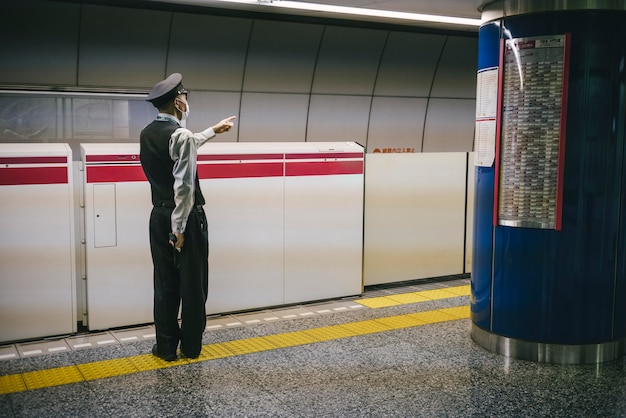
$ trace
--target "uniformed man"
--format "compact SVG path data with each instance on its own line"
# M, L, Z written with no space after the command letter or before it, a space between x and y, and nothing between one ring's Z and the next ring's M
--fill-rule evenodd
M181 74L174 73L154 86L146 99L158 109L159 113L155 120L143 129L140 135L140 158L144 172L150 183L153 208L150 215L149 233L154 272L154 318L156 330L156 342L151 352L167 362L178 359L177 348L180 342L181 356L192 358L199 357L202 344L202 335L206 325L206 312L205 307L208 289L208 243L207 222L203 207L205 201L199 186L197 171L197 149L217 134L227 132L233 125L234 115L199 133L193 133L184 127L190 108L187 98L188 91L183 87ZM178 322L178 315L182 300L182 307L180 328Z

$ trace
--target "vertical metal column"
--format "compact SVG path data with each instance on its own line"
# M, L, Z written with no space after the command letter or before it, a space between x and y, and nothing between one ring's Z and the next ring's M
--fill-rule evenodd
M473 325L472 339L485 348L512 357L556 363L594 363L611 360L623 355L626 339L626 219L624 126L625 114L624 62L626 54L626 6L623 2L607 1L586 2L587 6L565 6L559 1L484 1L483 20L488 20L479 31L479 71L496 66L500 77L498 113L511 112L522 122L514 126L499 118L496 147L507 151L495 156L494 165L476 166L476 187L471 307ZM504 64L494 57L503 57L506 45L547 45L567 39L563 91L554 86L543 93L522 95L511 89L535 88L554 79L546 76L545 50L526 51L526 64L518 51L509 58L518 66L522 85L503 82ZM553 164L557 154L546 133L555 119L548 105L551 94L563 94L564 113L560 115L562 140L558 146L559 182L557 191L545 180L552 172L536 165ZM532 217L533 208L549 206L554 196L558 197L555 212L556 221L511 221L511 216ZM501 200L504 186L519 192L516 196ZM535 190L542 182L547 185L543 195ZM518 166L517 175L508 170L514 163Z

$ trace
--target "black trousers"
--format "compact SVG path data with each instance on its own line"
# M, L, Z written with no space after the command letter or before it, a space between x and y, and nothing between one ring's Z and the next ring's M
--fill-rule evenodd
M202 209L194 208L190 213L184 234L185 240L181 252L176 252L168 242L168 235L171 231L171 218L172 208L160 207L153 207L150 218L150 241L154 270L154 317L158 350L161 355L175 354L179 341L181 350L187 357L196 357L201 353L202 337L206 324L206 311L205 307L208 291L208 236L206 215ZM181 314L181 327L178 323L179 309Z

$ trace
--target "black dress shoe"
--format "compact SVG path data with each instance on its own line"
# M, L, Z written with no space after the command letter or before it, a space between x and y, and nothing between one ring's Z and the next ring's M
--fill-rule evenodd
M165 355L159 353L158 351L157 344L154 344L152 350L152 354L157 357L165 361L169 362L177 360L177 356L176 353L173 353Z
M189 359L194 359L198 358L201 353L201 349L194 355L189 355L189 354L185 352L184 344L181 340L180 351L180 356Z
M199 357L199 354L195 356L191 356L187 355L181 350L181 353L180 351L181 358L191 359L195 359Z

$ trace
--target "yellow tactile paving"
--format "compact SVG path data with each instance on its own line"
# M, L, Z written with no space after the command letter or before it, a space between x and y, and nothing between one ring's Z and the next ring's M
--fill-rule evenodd
M381 323L386 326L392 329L399 329L418 326L426 324L425 322L417 318L411 317L407 315L402 315L396 316L382 318L378 318L373 321Z
M470 316L470 309L469 305L464 305L466 306L462 306L447 308L443 308L439 310L439 311L447 313L456 316L460 319L467 318Z
M313 337L306 334L300 331L292 332L280 334L265 336L266 339L275 346L280 348L291 347L309 344L317 342Z
M362 321L351 323L341 324L340 327L344 328L356 335L363 335L386 331L391 330L392 328L382 323L371 320Z
M363 299L355 300L355 302L370 308L381 308L400 305L403 304L397 300L393 300L388 297L375 297L373 298L367 298Z
M449 292L444 289L432 289L434 290L430 290L422 291L418 292L420 295L429 299L436 300L450 298L454 297L458 297L459 295Z
M417 303L431 300L435 300L451 298L462 296L468 296L470 293L470 285L465 285L463 286L458 286L442 289L437 289L397 294L386 296L358 299L355 302L367 307L375 309L412 303Z
M393 295L388 296L389 299L399 302L400 304L404 304L417 303L427 301L432 299L428 298L420 294L420 292L413 292L409 293Z
M470 286L468 285L464 285L462 286L457 286L445 288L445 292L449 292L459 296L469 296L471 292Z
M0 394L7 394L17 392L25 391L27 388L22 376L22 375L18 374L16 375L0 376Z
M209 344L202 347L201 354L197 359L189 360L189 362L193 362L209 360L233 356L235 354L221 344Z
M180 365L179 361L173 362L167 362L150 354L144 354L142 355L132 356L128 358L132 365L139 371L145 371L159 369L173 366Z
M149 354L133 356L126 358L115 359L4 376L0 376L0 395L84 381L129 374L168 367L179 366L192 363L280 348L290 347L374 333L447 321L469 318L470 312L469 305L380 318L273 335L205 345L198 359L182 359L172 362L166 362ZM469 293L469 286L458 286L450 288L409 293L401 295L392 295L385 297L370 298L354 301L366 306L376 308L430 300L464 296Z
M65 366L67 367L62 367L45 370L23 373L22 376L27 387L30 390L79 382L84 380L83 376L75 366Z
M317 342L327 341L357 335L338 325L329 326L318 328L305 330L301 331L306 335L311 337Z
M439 310L432 311L426 311L417 313L409 314L408 315L429 324L448 321L453 320L460 319L459 317L443 311Z
M240 355L269 350L278 348L272 344L268 340L263 337L255 337L241 340L232 341L221 343L221 346L230 351L236 355Z
M84 376L85 380L92 380L121 375L135 373L139 371L128 358L120 358L118 359L107 360L77 365L79 371Z

